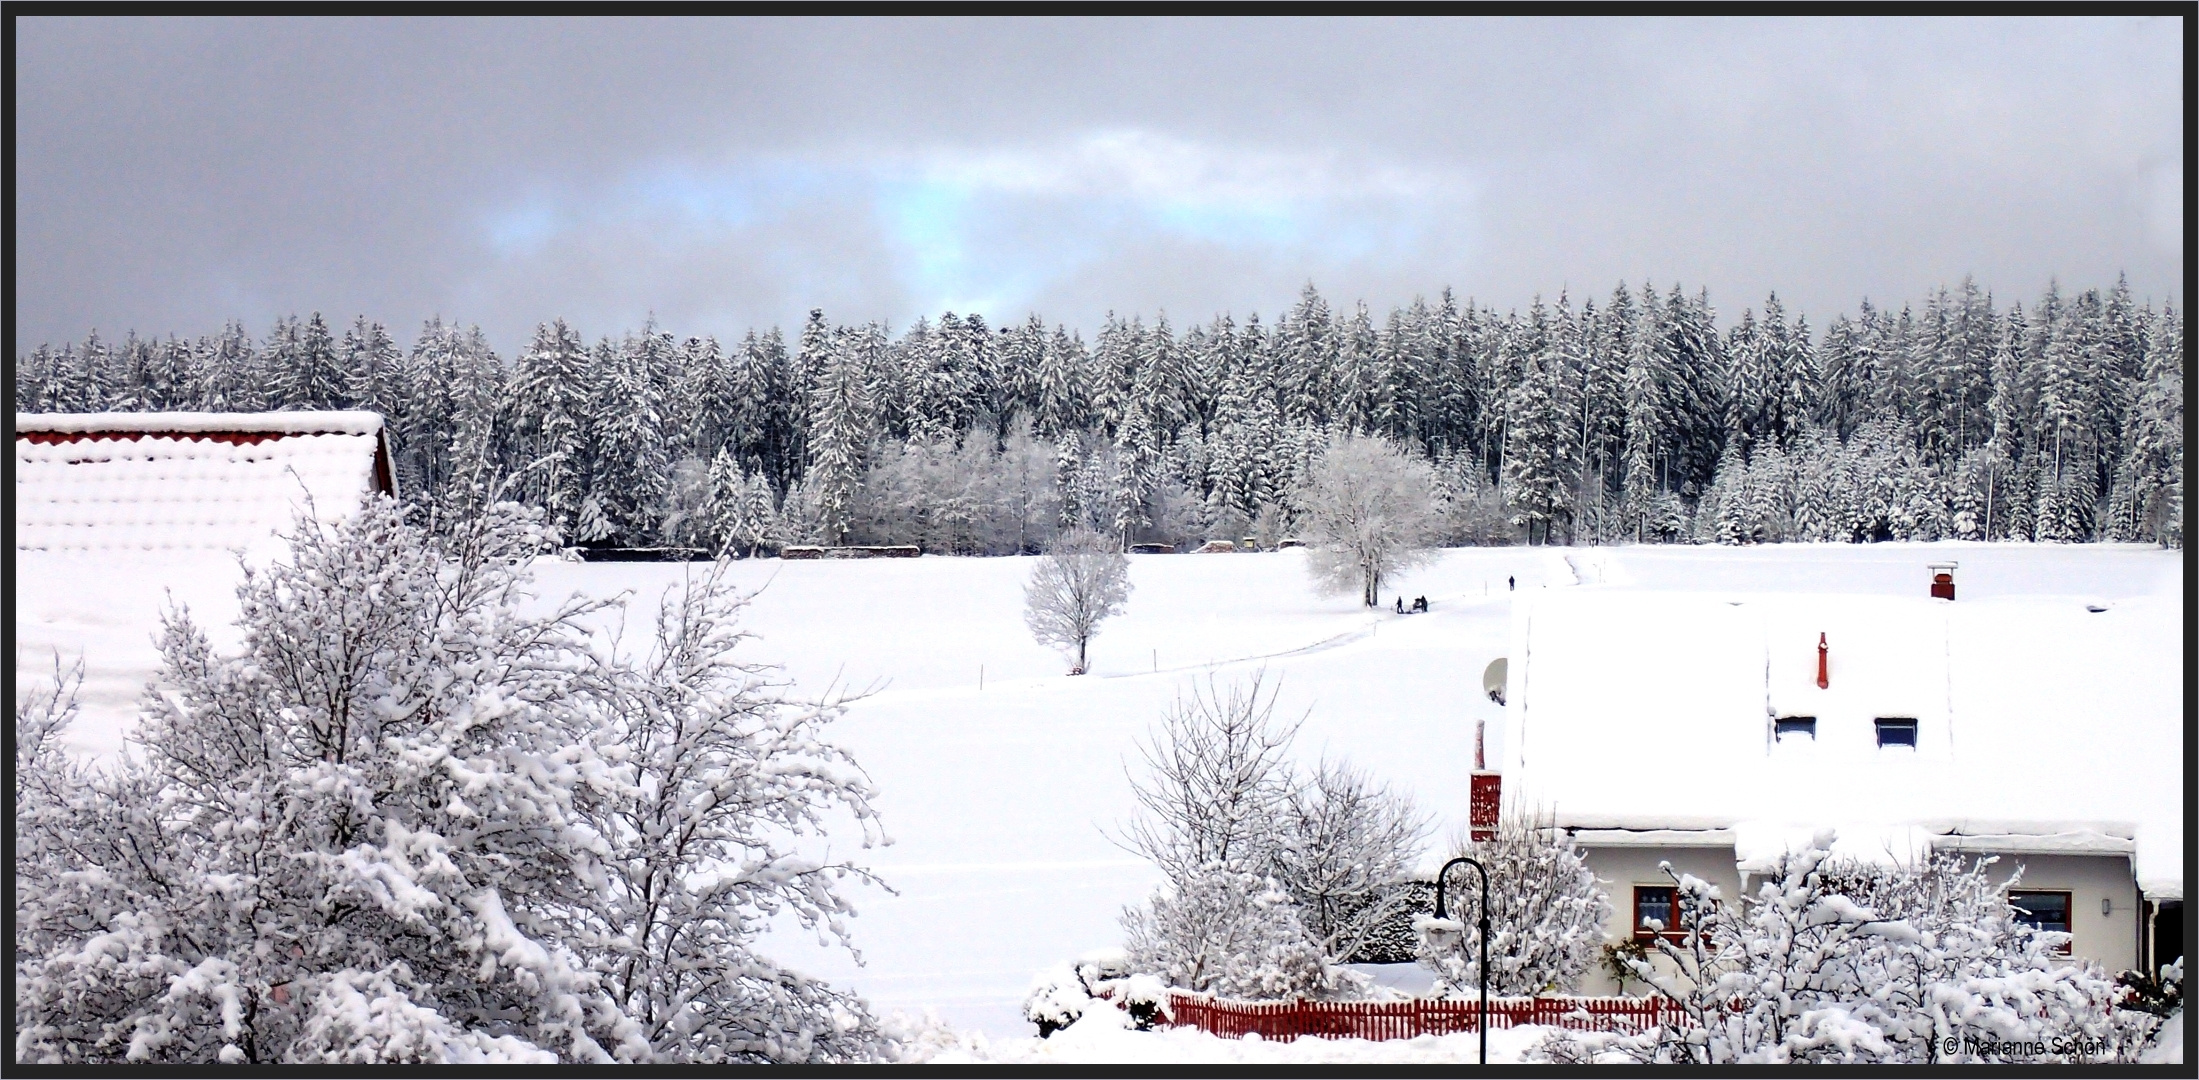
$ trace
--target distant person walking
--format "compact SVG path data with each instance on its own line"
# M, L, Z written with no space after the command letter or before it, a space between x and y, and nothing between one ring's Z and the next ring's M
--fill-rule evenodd
M1508 576L1508 591L1512 591L1516 589L1516 580L1514 577Z

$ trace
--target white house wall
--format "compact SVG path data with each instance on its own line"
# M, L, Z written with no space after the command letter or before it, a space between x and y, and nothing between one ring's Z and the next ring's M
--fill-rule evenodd
M2128 857L2119 855L2001 854L1988 871L1999 882L2022 870L2018 888L2071 892L2072 955L2095 961L2113 973L2133 967L2137 963L2139 906ZM1633 936L1633 886L1666 884L1672 880L1659 869L1660 862L1669 861L1676 872L1690 874L1716 885L1729 903L1762 885L1763 878L1753 875L1744 886L1732 847L1672 846L1583 846L1584 861L1609 897L1613 911L1603 933L1606 943L1624 942ZM1616 994L1622 988L1598 964L1585 974L1578 991L1587 994ZM1639 982L1628 982L1626 992L1639 995L1646 990ZM1670 970L1668 961L1653 959L1661 970Z

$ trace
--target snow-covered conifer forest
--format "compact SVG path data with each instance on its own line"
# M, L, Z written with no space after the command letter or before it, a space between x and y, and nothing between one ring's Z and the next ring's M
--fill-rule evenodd
M2183 313L2138 303L2125 285L1999 298L1968 280L1897 307L1866 302L1815 322L1772 297L1722 320L1706 292L1640 286L1501 312L1449 294L1387 310L1335 308L1312 287L1273 320L1225 315L1179 330L1166 315L1108 319L1092 338L1035 315L1012 327L949 312L894 333L883 324L839 325L815 311L792 341L778 327L723 342L650 325L590 343L561 319L543 324L517 356L499 356L479 331L431 320L407 347L377 322L288 317L259 337L238 323L205 337L136 335L39 346L15 360L18 411L372 409L389 418L404 496L432 503L472 446L524 481L519 494L571 543L765 552L796 542L918 544L928 553L999 554L1040 550L1064 527L1177 545L1218 537L1278 539L1299 526L1301 482L1338 435L1386 438L1433 469L1438 543L1635 541L2136 540L2182 544Z

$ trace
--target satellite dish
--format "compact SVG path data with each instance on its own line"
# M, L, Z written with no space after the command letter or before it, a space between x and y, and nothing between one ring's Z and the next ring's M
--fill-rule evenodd
M1501 705L1506 703L1506 689L1508 674L1508 663L1506 658L1500 656L1488 665L1484 673L1484 689L1490 699Z

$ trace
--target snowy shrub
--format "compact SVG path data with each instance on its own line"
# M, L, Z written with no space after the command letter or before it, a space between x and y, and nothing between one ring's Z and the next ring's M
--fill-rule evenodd
M1294 494L1302 533L1313 545L1307 566L1324 592L1357 594L1365 606L1377 605L1383 581L1423 561L1439 533L1435 470L1424 460L1407 454L1387 439L1350 434L1330 443Z
M1169 990L1156 978L1149 975L1134 975L1124 979L1118 994L1124 1009L1136 1030L1150 1031L1159 1021L1173 1019Z
M1309 776L1296 779L1282 796L1268 859L1270 872L1298 906L1299 914L1315 944L1330 961L1338 964L1361 951L1368 941L1407 907L1412 894L1396 886L1410 873L1427 834L1429 822L1407 796L1380 785L1362 771L1344 763L1320 761Z
M1041 1038L1045 1038L1075 1022L1093 1005L1090 988L1076 970L1068 965L1060 965L1039 974L1023 1003L1023 1016L1037 1026Z
M1132 975L1132 958L1126 950L1114 948L1089 952L1072 965L1058 965L1039 974L1023 1004L1024 1016L1038 1027L1042 1039L1076 1022L1096 1004L1100 1007L1118 1008L1125 1012L1135 1030L1150 1030L1159 1021L1172 1017L1167 987L1151 975Z
M884 1045L862 1002L755 955L751 942L775 913L846 938L836 880L857 870L801 851L831 813L854 818L868 843L879 839L867 781L846 754L818 737L838 708L786 701L767 669L733 659L740 598L724 585L721 565L662 606L655 649L628 660L582 624L604 605L572 602L535 615L525 566L548 539L539 513L494 503L435 538L379 499L339 526L300 525L287 561L248 575L239 590L242 649L218 654L186 612L171 616L162 636L163 670L147 699L138 754L113 773L70 777L34 756L30 790L62 789L67 799L17 825L72 830L74 866L18 865L16 1053L19 1061L826 1061L876 1058Z
M1132 788L1146 815L1129 825L1123 843L1159 865L1169 882L1146 907L1125 911L1124 920L1133 967L1182 988L1231 996L1330 993L1347 986L1332 968L1359 948L1404 900L1392 887L1416 858L1426 822L1407 800L1345 765L1324 762L1309 776L1299 775L1287 756L1298 723L1278 724L1273 719L1274 697L1258 676L1225 690L1213 682L1176 703L1143 750L1148 769Z
M1341 957L1341 962L1349 964L1375 964L1414 963L1417 959L1419 944L1415 921L1418 917L1432 913L1436 894L1431 882L1402 880L1385 885L1369 903L1381 905L1383 914L1377 919L1369 919L1372 924L1356 950Z
M2180 956L2172 963L2161 967L2154 975L2136 971L2126 971L2117 976L2117 983L2125 988L2126 994L2119 1004L2122 1008L2168 1018L2182 1009L2184 958Z
M1300 920L1290 898L1273 879L1217 865L1159 890L1146 906L1127 909L1123 916L1127 949L1136 970L1156 976L1170 986L1236 999L1267 1000L1323 995L1336 984L1328 966Z
M1455 846L1456 853L1480 859L1489 874L1489 990L1492 995L1513 996L1571 990L1596 959L1611 905L1571 839L1545 819L1526 811L1511 811L1501 818L1494 839ZM1419 964L1435 973L1439 994L1477 994L1480 988L1479 959L1480 878L1468 866L1454 870L1446 892L1447 919L1417 918Z
M1129 977L1133 973L1127 951L1120 948L1105 948L1088 952L1079 958L1075 965L1077 973L1087 986L1096 988L1113 981Z
M2157 1018L2113 1009L2118 987L2093 965L2056 957L2063 934L2039 932L2017 921L2005 895L2011 882L1991 882L1985 858L1967 866L1951 855L1912 871L1828 860L1828 833L1806 851L1785 855L1750 902L1727 904L1716 888L1690 875L1674 875L1684 934L1679 941L1655 938L1656 960L1629 960L1635 977L1680 1011L1681 1019L1637 1035L1568 1036L1564 1045L1546 1044L1539 1051L1549 1060L1621 1059L1642 1062L1739 1063L1830 1062L1943 1062L2132 1060L2159 1024Z
M1034 567L1025 591L1025 622L1039 643L1074 652L1073 675L1086 671L1088 645L1103 621L1121 613L1132 588L1128 576L1128 560L1110 538L1088 530L1073 529L1063 533Z

